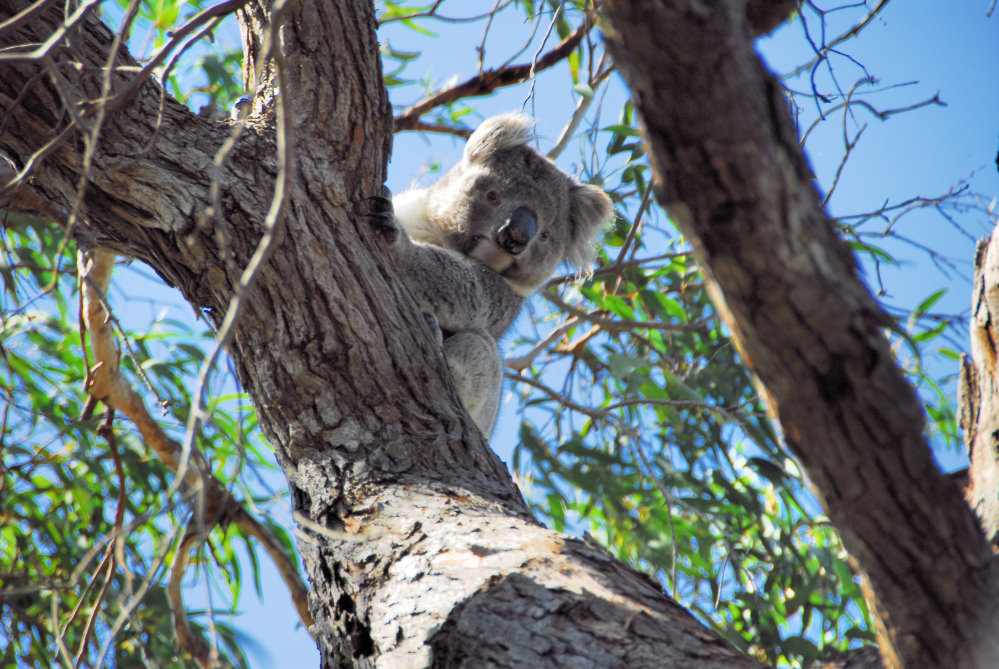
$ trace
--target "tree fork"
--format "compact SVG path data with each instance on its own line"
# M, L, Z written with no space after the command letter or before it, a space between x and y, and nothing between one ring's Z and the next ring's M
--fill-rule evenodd
M429 336L397 336L423 331L420 313L384 261L363 220L364 198L381 192L393 123L382 80L372 4L355 0L336 3L296 3L281 32L291 131L296 134L295 177L288 187L284 236L246 297L229 351L290 484L299 523L298 541L313 586L310 600L323 666L521 666L535 658L555 667L585 660L601 666L757 667L664 595L659 585L586 542L565 538L537 524L507 472L462 409L438 348ZM219 167L212 165L231 128L200 119L168 97L150 80L137 87L134 99L106 118L92 163L75 233L124 255L144 259L218 326L246 263L260 240L278 164L274 157L271 71L264 69L257 83L248 126ZM6 124L0 148L20 171L55 129L71 138L31 168L29 191L68 215L76 205L82 151L67 123L84 123L81 116L60 120L61 93L39 63L8 51L0 62L0 105ZM113 36L89 14L72 29L77 33L51 53L56 66L102 72ZM62 24L62 9L54 6L0 36L4 46L44 43ZM269 4L246 3L244 33L254 55L272 27ZM83 78L70 103L93 104L102 82ZM29 3L0 0L0 16L13 16ZM125 72L115 74L111 92L129 84ZM214 175L220 197L209 194ZM133 63L123 51L116 62Z

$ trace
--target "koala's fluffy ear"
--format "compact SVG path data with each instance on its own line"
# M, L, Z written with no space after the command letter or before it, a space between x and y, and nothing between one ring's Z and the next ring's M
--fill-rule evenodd
M569 213L571 230L570 240L565 252L565 259L574 266L584 271L589 271L595 258L595 246L612 213L612 203L604 191L598 187L586 184L574 183L570 188L570 209Z
M487 118L470 137L464 149L464 160L471 163L481 160L498 151L528 144L533 136L533 120L524 114L516 113L508 113Z

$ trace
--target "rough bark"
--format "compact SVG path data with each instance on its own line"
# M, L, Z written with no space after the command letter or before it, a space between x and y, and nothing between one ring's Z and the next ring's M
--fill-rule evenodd
M924 420L919 401L894 362L881 330L887 322L857 276L854 263L822 211L778 83L755 56L742 4L735 0L705 4L684 1L636 2L604 1L608 47L631 90L644 125L660 188L657 197L691 243L709 278L714 297L747 362L760 379L790 448L798 456L852 557L870 583L881 622L880 643L886 665L896 667L999 667L997 563L959 489L937 470L922 431Z
M770 32L790 17L791 13L799 7L801 0L746 0L746 14L749 25L754 36L762 35Z
M595 666L751 667L759 665L739 654L667 597L657 584L594 547L543 529L535 522L508 474L461 408L441 356L408 293L382 261L385 255L361 216L366 197L381 192L393 124L382 83L372 7L365 1L296 4L281 31L285 66L281 94L289 98L296 174L288 189L283 237L247 296L229 351L289 481L294 505L302 520L298 543L313 587L310 603L324 667ZM148 80L128 100L117 98L135 72L116 73L110 95L117 107L104 121L83 197L76 207L85 146L77 133L34 166L16 201L46 202L49 210L76 221L72 233L79 243L102 246L145 261L215 323L220 325L243 269L261 237L277 171L273 134L274 69L268 66L256 80L263 88L251 106L256 116L217 171L212 160L231 129L194 116ZM27 164L32 153L71 122L42 60L10 58L16 47L0 57L0 107L5 123L0 149L17 171ZM85 73L61 94L93 111L113 35L89 15L48 54L56 71ZM63 7L57 2L0 35L0 47L43 43L63 21ZM250 2L242 13L251 64L259 61L272 17L268 4ZM0 0L0 21L28 6L27 0ZM221 207L213 211L209 186L218 178ZM116 64L134 65L123 49Z
M971 506L976 511L988 540L995 542L999 531L999 380L997 376L999 309L999 246L994 232L988 239L980 243L976 250L971 332L971 360L963 359L959 393L962 426L970 460L966 495Z

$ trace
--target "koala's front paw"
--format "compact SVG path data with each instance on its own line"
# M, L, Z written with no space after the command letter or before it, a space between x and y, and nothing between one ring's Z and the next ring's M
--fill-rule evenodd
M401 231L395 216L392 201L391 199L379 196L372 196L368 198L369 207L368 216L369 220L373 226L383 237L390 244L394 244L399 238Z

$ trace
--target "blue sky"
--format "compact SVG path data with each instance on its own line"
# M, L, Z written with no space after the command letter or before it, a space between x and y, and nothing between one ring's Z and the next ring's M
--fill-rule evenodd
M874 98L881 110L911 105L938 94L946 106L930 106L882 121L860 110L845 124L849 135L865 124L864 136L848 161L828 209L835 216L874 210L885 201L900 202L916 195L937 197L965 177L987 201L999 194L995 160L999 142L999 83L994 71L999 59L999 17L987 18L988 1L943 3L926 0L892 3L860 36L843 47L863 68L844 57L833 57L836 77L845 90L868 74L879 81L871 88L890 88ZM965 237L936 213L919 211L899 223L906 234L953 259L953 268L945 272L935 268L925 254L893 239L885 241L885 247L905 260L899 267L880 271L866 265L865 277L871 287L883 284L888 303L910 307L938 288L949 288L938 310L950 313L966 313L969 307L974 239L988 233L985 216L969 224ZM318 651L304 630L295 628L297 618L284 587L267 561L263 560L262 603L247 589L236 624L264 648L251 656L255 667L318 666ZM431 23L426 26L443 34L438 40L425 39L397 26L386 27L380 38L400 50L427 50L408 75L420 76L427 65L440 81L456 75L459 81L474 74L474 50L482 37L481 23L450 32L444 24ZM388 185L394 192L401 191L437 160L446 168L459 158L463 142L447 137L404 133L396 138ZM537 111L542 149L550 148L577 100L567 86L538 86L526 111ZM843 153L843 118L836 115L818 126L808 143L809 158L822 186L829 187ZM776 73L785 73L811 56L800 26L787 26L758 42L758 49ZM516 440L516 401L505 402L492 446L508 463ZM529 89L519 86L494 97L470 101L484 116L522 107ZM520 34L524 27L513 23L495 28L486 44L486 65L507 59L506 33ZM831 14L830 39L865 14L866 7ZM606 103L609 123L625 93L616 76ZM401 104L415 101L419 94L415 86L395 91ZM940 457L949 470L960 465L960 455L942 451ZM447 3L450 13L470 12L469 3ZM189 307L172 307L171 317L190 319ZM575 169L571 150L559 161L565 169ZM931 362L943 374L953 363L942 358ZM200 587L191 588L189 606L198 606ZM179 305L179 299L157 289L164 301ZM807 80L795 82L795 88L807 88ZM514 62L530 60L530 51ZM486 12L493 3L478 3Z

